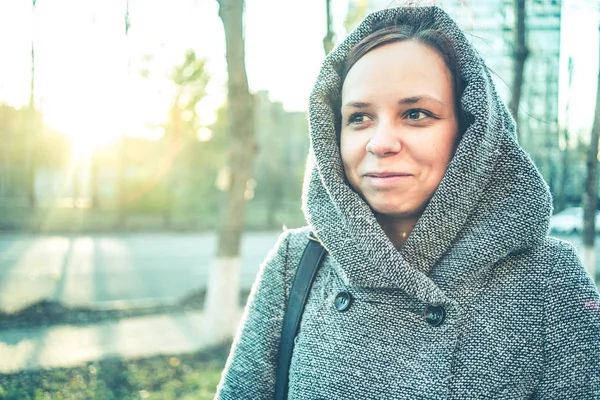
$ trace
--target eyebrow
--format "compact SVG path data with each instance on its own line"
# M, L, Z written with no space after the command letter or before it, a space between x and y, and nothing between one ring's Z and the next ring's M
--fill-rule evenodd
M440 104L443 106L446 106L446 104L440 100L431 96L427 95L419 95L400 99L398 102L399 105L410 105L415 104L423 100L430 100ZM364 102L352 101L347 103L343 106L344 108L349 107L362 109L370 107L372 103Z

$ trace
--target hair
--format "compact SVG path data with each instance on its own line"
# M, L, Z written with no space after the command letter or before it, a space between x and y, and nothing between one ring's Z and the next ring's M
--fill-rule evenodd
M432 27L426 20L413 24L390 24L375 26L372 33L364 38L350 50L343 66L341 75L342 85L349 71L359 59L372 50L387 44L411 40L415 41L436 50L442 57L452 77L455 108L460 137L468 127L468 117L461 107L461 100L465 85L461 75L455 49L447 35L441 31Z

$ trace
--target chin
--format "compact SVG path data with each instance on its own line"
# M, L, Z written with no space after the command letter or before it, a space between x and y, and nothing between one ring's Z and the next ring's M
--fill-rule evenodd
M421 214L423 208L419 207L411 207L407 205L374 205L376 206L371 206L372 210L377 214L384 216L396 218L409 218L414 217Z
M374 198L372 202L365 199L373 211L377 214L393 218L411 218L420 217L428 202L421 203L409 202L403 202L401 203L397 201L393 202L389 201L378 201Z

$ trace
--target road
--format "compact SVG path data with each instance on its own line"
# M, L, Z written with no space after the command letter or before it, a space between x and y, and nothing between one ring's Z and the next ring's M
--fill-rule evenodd
M102 308L164 304L172 304L191 291L205 286L208 278L208 268L216 248L216 236L212 234L124 234L77 236L50 236L0 235L0 310L12 312L42 299L54 300L70 306L92 306ZM245 234L242 243L242 262L241 281L243 287L249 288L264 257L276 242L279 232Z
M122 234L79 236L54 236L0 235L0 310L12 312L42 299L54 300L70 306L91 306L103 308L165 304L172 304L191 291L205 286L208 278L208 269L216 247L216 236L212 234ZM260 264L277 239L279 232L247 233L242 241L242 287L250 288ZM580 247L580 236L561 236ZM596 271L600 271L600 243L596 247L597 260Z

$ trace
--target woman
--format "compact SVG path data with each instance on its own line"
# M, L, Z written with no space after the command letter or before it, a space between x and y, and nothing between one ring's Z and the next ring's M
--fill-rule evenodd
M548 188L525 152L517 145L514 121L497 95L486 66L453 21L438 7L412 7L386 10L369 15L325 61L310 100L311 151L304 188L303 207L309 227L285 232L261 268L218 389L217 399L273 399L277 365L276 360L289 291L310 231L316 236L328 253L314 280L295 341L288 382L290 399L600 399L600 297L570 244L547 237L551 203Z

